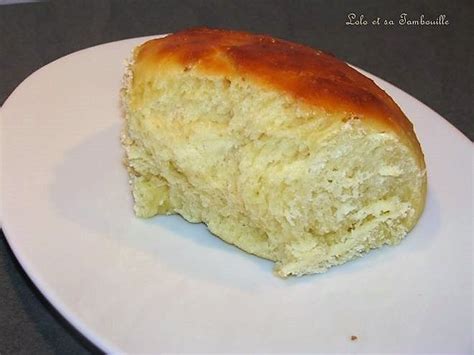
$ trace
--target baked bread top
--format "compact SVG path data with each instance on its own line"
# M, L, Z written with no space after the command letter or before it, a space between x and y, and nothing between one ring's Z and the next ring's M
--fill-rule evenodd
M411 123L390 96L377 86L374 82L332 55L306 46L279 39L266 35L257 35L244 32L204 28L194 28L175 33L163 38L151 40L138 47L135 52L134 77L138 79L142 77L150 78L159 72L158 68L175 66L179 70L197 70L212 74L223 75L231 78L238 76L281 91L311 106L331 112L343 113L349 118L358 118L380 130L393 131L396 135L416 152L418 163L422 169L425 165L422 152Z

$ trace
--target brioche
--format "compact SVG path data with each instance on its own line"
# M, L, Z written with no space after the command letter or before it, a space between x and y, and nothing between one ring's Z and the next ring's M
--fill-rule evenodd
M424 158L411 123L392 99L372 81L333 56L312 48L267 36L234 31L198 28L183 31L144 43L135 49L126 73L122 91L125 125L122 138L134 201L135 214L139 217L149 217L159 214L179 214L191 223L204 222L213 234L249 253L275 261L275 272L282 277L324 272L331 266L341 264L384 245L396 245L413 228L423 211L426 192L426 178Z

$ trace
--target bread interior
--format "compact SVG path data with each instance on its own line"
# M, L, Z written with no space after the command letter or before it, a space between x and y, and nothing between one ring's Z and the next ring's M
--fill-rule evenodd
M290 97L265 88L241 77L227 78L201 73L197 71L176 69L157 74L155 79L141 82L131 78L123 94L126 122L123 138L137 216L142 217L178 213L190 222L204 222L212 233L248 252L276 262L275 272L283 276L322 272L380 246L397 244L414 225L421 210L424 173L420 169L413 154L393 133L380 130L358 118L342 113L332 113L306 105Z

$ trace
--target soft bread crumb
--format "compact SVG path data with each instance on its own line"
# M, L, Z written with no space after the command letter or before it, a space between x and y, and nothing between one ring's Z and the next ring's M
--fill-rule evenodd
M151 81L132 80L132 63L127 72L122 92L126 122L122 143L126 151L126 164L130 175L136 215L140 217L177 213L190 222L204 222L214 234L248 252L275 261L275 272L282 277L324 272L331 267L361 256L374 248L398 244L416 222L421 212L425 178L412 151L394 133L382 131L347 113L329 113L322 109L307 106L284 94L266 89L241 78L229 78L203 73L193 69L182 70L178 68L164 70Z

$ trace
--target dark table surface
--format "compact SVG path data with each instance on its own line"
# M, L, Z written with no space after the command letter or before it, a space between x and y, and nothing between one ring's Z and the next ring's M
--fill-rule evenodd
M199 26L221 27L265 33L323 49L394 84L434 109L472 140L474 136L473 97L473 37L474 1L462 1L241 1L219 0L213 1L185 0L179 1L65 1L32 3L0 6L0 105L5 101L18 84L37 69L50 62L69 53L98 44L134 37L172 32L186 27ZM76 353L99 352L96 348L67 323L42 296L25 274L12 253L2 232L0 244L0 353ZM419 19L422 14L427 19L435 19L444 14L449 25L399 25L398 21L401 13L406 13L408 19ZM369 20L367 25L347 25L350 12ZM384 25L383 20L395 19L395 25ZM380 16L380 25L372 25L372 20Z

